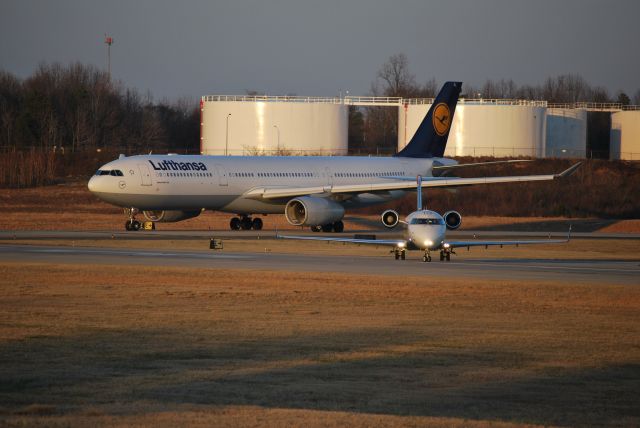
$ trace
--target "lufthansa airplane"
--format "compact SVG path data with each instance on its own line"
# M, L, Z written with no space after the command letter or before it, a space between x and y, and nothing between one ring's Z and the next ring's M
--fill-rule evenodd
M125 209L128 219L125 224L126 230L138 230L141 223L134 218L141 211L147 220L155 222L174 222L196 217L205 209L237 214L230 221L230 229L261 229L263 224L260 218L252 218L253 214L284 214L291 225L308 226L315 231L342 232L344 210L383 203L402 197L407 191L416 189L416 175L424 176L424 187L452 187L469 185L526 181L552 180L572 173L578 164L559 174L500 177L466 178L448 177L447 173L457 168L476 164L460 165L454 160L443 157L462 83L458 82L446 82L408 145L393 157L353 157L347 156L325 157L267 157L180 155L143 155L127 157L123 156L101 167L88 183L89 190L102 200ZM398 221L388 214L390 224ZM445 213L445 221L450 213Z
M385 226L392 227L399 223L404 224L403 238L399 239L351 238L280 235L276 232L276 239L283 239L327 241L360 244L367 244L379 246L391 246L396 260L406 258L406 250L416 250L423 251L423 262L431 262L431 251L439 251L440 261L450 261L451 254L455 254L455 249L462 247L482 246L486 248L490 246L513 246L537 244L564 243L569 242L571 233L570 225L567 238L563 240L523 240L491 241L475 240L463 241L447 240L446 235L447 229L456 229L459 225L461 220L458 214L455 224L450 224L450 220L436 212L422 207L422 176L417 176L417 210L411 213L401 222L397 221L397 212L395 224L389 225L386 217L391 211L383 212L382 221ZM448 213L457 213L453 210Z

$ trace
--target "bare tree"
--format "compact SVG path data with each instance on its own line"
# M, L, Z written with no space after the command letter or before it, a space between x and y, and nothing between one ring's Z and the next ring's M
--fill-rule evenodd
M416 91L415 76L409 72L409 64L407 56L403 53L390 56L388 60L382 66L377 75L377 79L383 83L382 92L385 96L396 97L406 97Z

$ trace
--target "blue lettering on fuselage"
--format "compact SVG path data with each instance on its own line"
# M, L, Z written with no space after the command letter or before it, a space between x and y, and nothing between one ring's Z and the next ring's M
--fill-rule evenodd
M205 164L201 162L178 162L171 160L164 160L157 164L150 160L149 161L154 170L159 171L166 171L170 170L177 171L207 171L207 168Z

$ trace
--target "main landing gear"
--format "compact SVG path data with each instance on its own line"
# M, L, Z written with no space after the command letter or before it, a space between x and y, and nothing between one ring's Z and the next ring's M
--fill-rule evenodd
M452 252L453 253L456 254L452 251L448 250L441 250L440 253L440 261L445 261L443 260L450 261L451 257Z
M140 230L141 226L141 223L135 219L135 217L138 212L139 211L135 208L126 208L124 209L125 213L129 218L125 223L125 229L128 231L136 231Z
M394 252L395 260L402 259L400 260L405 260L406 256L406 250L403 248L395 248L396 249L392 250L393 254Z
M341 221L336 221L336 222L323 225L321 225L311 226L311 231L316 232L334 232L339 233L343 232L344 228L344 223Z
M263 226L263 221L259 218L255 218L253 219L249 216L243 216L239 217L235 217L230 220L230 229L233 230L261 230Z

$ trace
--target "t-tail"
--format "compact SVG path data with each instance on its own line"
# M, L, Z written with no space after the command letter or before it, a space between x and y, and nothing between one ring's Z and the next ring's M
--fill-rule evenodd
M438 157L443 157L447 141L452 124L456 106L462 86L462 82L446 82L441 90L436 97L431 107L412 138L409 142L396 156L401 157L425 158Z

